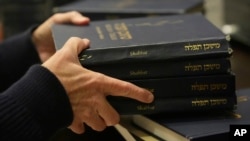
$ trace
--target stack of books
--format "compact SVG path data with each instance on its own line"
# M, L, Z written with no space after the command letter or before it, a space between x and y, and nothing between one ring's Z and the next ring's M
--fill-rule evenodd
M123 124L125 127L130 126L136 126L133 128L139 128L143 131L149 134L148 136L157 136L160 140L175 141L209 141L213 140L228 141L234 140L247 141L249 137L250 123L250 115L249 111L250 101L250 88L242 89L236 91L237 95L237 107L234 111L210 112L202 113L170 114L166 113L164 114L142 115L135 115L128 117L131 119L131 123L127 124ZM141 135L136 134L137 138ZM243 130L248 131L243 133Z
M142 103L134 100L121 97L108 97L109 101L119 113L123 115L134 114L148 114L178 112L192 112L214 110L233 110L237 104L235 90L235 76L231 70L230 60L229 59L232 54L228 37L206 19L202 14L195 13L193 14L184 14L168 16L164 16L146 17L109 20L93 21L87 26L63 25L55 25L52 27L53 35L56 47L60 49L69 38L73 36L83 38L87 38L91 40L90 48L82 52L79 56L79 60L83 67L120 79L128 81L149 90L154 94L155 98L154 102L150 104Z

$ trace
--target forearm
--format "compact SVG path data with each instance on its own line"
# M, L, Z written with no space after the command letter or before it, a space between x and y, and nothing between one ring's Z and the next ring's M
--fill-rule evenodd
M0 92L7 88L8 87L13 83L19 79L28 69L31 65L36 63L40 63L40 60L36 50L31 40L31 35L34 28L31 28L25 32L9 38L4 41L0 44L0 84L1 84L0 88Z
M73 116L71 107L68 98L64 89L61 84L54 75L45 68L44 68L39 65L35 65L18 81L8 89L0 95L0 131L1 133L0 140L11 140L13 141L22 139L27 141L32 140L38 141L48 139L54 132L60 128L69 126L72 121Z

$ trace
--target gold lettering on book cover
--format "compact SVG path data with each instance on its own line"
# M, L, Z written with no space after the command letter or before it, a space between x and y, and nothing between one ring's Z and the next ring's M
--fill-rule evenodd
M204 50L211 50L220 48L220 43L206 43L208 44L203 44Z
M204 51L208 50L219 49L221 47L220 43L207 43L201 44L195 43L193 44L189 43L188 45L184 45L185 52L186 51L201 51L205 50Z
M205 71L210 71L217 70L221 69L221 64L202 64L204 65L200 64L193 64L189 63L189 64L184 66L184 70L190 72Z
M117 23L113 25L115 26L114 27L118 35L121 40L127 40L132 39L132 36L128 29L128 28L125 23Z
M148 51L144 50L136 50L134 51L130 51L130 55L131 57L134 56L147 56L148 55Z
M137 110L142 111L151 110L155 110L155 105L139 105L135 108L137 108Z
M209 106L210 102L209 104L209 100L205 99L206 100L202 100L196 99L197 100L192 100L192 102L191 102L193 107L198 107Z
M99 37L99 39L103 40L104 38L103 31L102 33L101 27L97 26L96 29L96 31Z
M198 84L196 81L196 83L191 85L191 90L194 91L205 91L209 90L209 85L207 84Z
M191 101L192 107L198 107L211 106L226 105L228 102L228 100L224 98L220 98L216 99L196 99Z
M210 90L213 91L222 90L226 90L227 88L227 84L223 83L219 83L217 84L210 84Z
M221 69L221 64L205 64L203 65L204 71L217 70Z
M146 70L137 70L133 71L130 71L129 75L130 74L132 76L137 76L144 75L148 75L148 71Z
M187 51L197 51L202 50L202 44L188 44L190 45L185 45L184 47L186 52Z
M127 27L125 23L114 23L116 24L111 25L113 24L105 24L106 31L107 31L111 40L128 40L132 39L132 36Z
M210 104L211 106L224 105L228 103L227 99L210 99Z
M195 84L191 84L191 90L194 91L216 91L227 90L228 86L226 83L219 83L203 84L199 84L196 82Z
M118 38L114 30L113 29L111 24L106 24L105 27L109 34L111 40L117 40Z
M185 69L185 71L192 71L193 72L198 71L202 71L203 68L202 65L192 65L190 64L184 67Z

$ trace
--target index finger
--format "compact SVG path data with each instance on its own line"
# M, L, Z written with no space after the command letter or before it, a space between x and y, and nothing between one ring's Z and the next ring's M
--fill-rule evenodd
M115 96L121 96L130 98L143 102L148 103L152 102L154 98L153 94L149 91L143 88L137 86L129 82L120 80L115 78L109 77L108 76L103 78L106 80L103 80L104 84L102 85L104 92L110 95Z

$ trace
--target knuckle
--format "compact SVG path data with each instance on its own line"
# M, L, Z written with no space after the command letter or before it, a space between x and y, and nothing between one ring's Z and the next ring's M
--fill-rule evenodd
M98 73L96 73L95 82L98 84L100 84L104 82L105 80L105 75L101 73L96 72Z
M61 17L62 13L57 13L53 14L53 16L51 16L52 21L56 21L60 18L58 17Z
M75 15L81 14L75 10L72 11L70 11L70 14L74 16Z
M88 110L83 113L83 117L81 118L86 119L91 119L93 115L91 111L89 110Z

